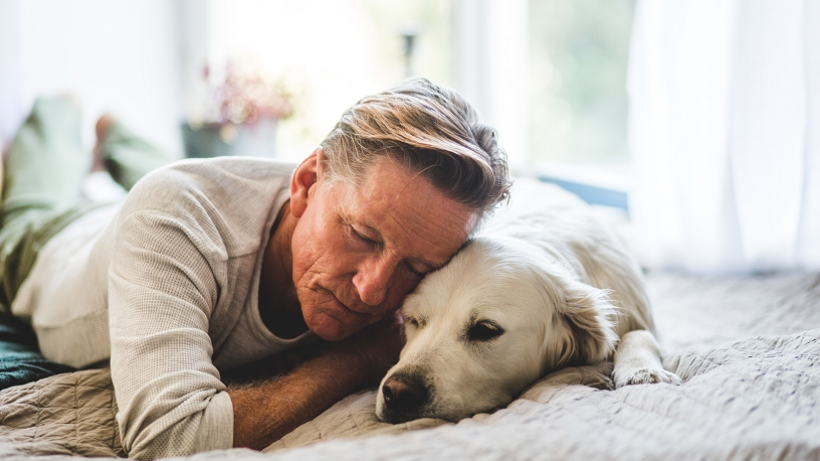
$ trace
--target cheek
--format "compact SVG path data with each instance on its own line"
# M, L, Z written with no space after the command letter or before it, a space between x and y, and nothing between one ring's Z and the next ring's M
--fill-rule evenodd
M332 224L313 215L305 215L294 232L292 240L292 248L294 272L294 276L302 276L308 273L324 273L333 272L335 268L345 263L343 247L343 235L339 229L335 229Z
M301 279L314 263L317 256L315 253L315 249L309 245L309 240L305 239L302 233L295 232L293 237L292 244L293 270L294 281Z

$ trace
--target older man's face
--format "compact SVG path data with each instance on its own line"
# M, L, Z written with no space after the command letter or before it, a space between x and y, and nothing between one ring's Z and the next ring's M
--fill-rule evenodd
M385 157L372 165L364 185L356 187L344 181L338 181L331 185L321 171L321 164L317 163L317 180L308 190L307 204L294 231L292 242L293 262L293 278L305 322L312 331L324 339L334 341L343 339L399 308L404 298L413 291L425 274L445 265L465 241L477 220L477 214L469 208L447 197L420 176L409 175Z

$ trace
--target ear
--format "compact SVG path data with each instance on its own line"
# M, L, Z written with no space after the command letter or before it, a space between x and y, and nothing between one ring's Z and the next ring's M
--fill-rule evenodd
M602 290L573 280L566 279L557 281L557 291L553 300L556 308L552 320L552 331L547 333L546 342L557 341L560 345L547 355L548 362L553 361L548 367L552 368L567 365L579 365L599 362L604 360L614 352L618 339L613 322L617 313L617 308L610 303L607 290Z
M575 344L575 353L571 360L583 363L593 363L603 361L614 352L618 339L613 322L618 309L610 303L607 290L602 290L575 281L565 292L565 303L562 314L568 326L572 332Z
M290 187L291 196L290 209L291 214L298 218L303 215L315 191L315 187L322 176L325 157L322 149L320 146L310 154L306 159L301 162L292 175Z

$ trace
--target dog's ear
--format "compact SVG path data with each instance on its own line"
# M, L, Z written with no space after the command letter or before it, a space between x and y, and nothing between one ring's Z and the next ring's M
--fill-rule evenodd
M547 332L546 342L551 343L546 352L547 368L555 368L568 365L579 365L603 361L613 353L619 339L613 323L617 309L610 303L608 292L576 281L566 279L557 281L557 291L552 297L556 309L552 312L551 331Z

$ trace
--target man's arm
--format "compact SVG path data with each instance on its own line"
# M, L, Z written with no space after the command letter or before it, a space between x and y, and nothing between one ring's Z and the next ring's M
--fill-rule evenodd
M260 450L275 442L300 425L314 418L345 396L359 389L364 384L361 360L348 354L340 353L332 348L324 354L306 362L284 377L271 379L249 388L229 388L228 393L232 401L234 414L234 447L247 447Z
M124 449L130 458L147 460L231 447L232 410L230 398L211 359L213 351L209 330L211 312L219 297L219 287L207 254L220 251L201 235L214 233L192 228L190 218L139 206L143 203L148 189L177 191L176 189L157 187L155 174L132 189L129 199L136 197L137 202L127 200L115 225L112 261L108 274L109 328L111 347L111 374L118 406L117 420Z
M345 396L359 389L379 382L387 371L398 359L398 355L404 341L401 329L401 317L397 314L364 330L348 340L333 345L321 355L302 364L284 377L272 379L250 387L228 388L234 411L234 447L247 447L261 450L304 423L314 418Z

